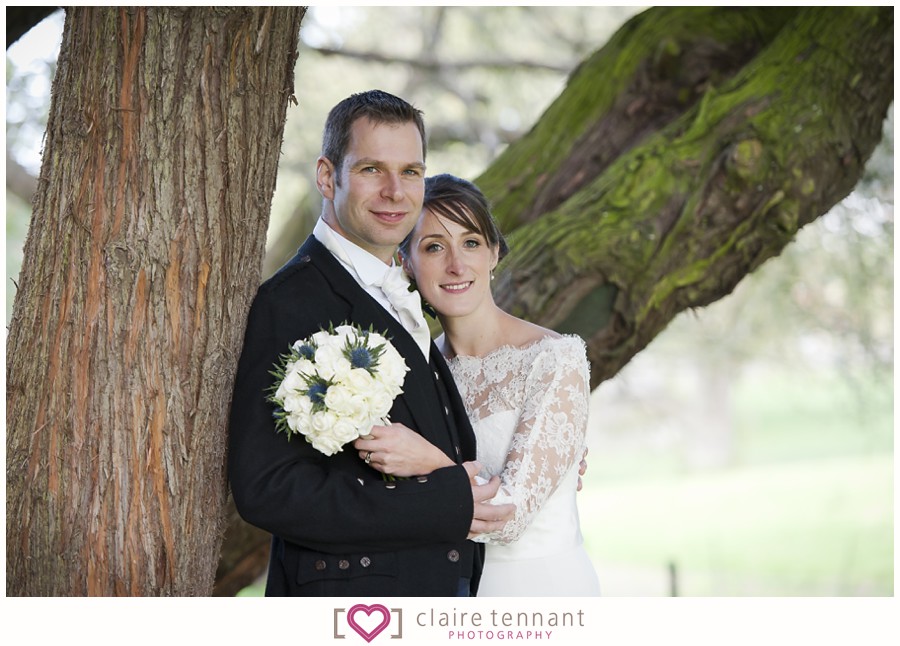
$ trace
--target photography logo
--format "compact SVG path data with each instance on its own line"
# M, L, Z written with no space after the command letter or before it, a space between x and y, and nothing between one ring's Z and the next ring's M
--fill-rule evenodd
M381 604L366 605L361 603L348 608L335 608L334 615L334 639L346 639L346 626L353 630L367 642L370 643L383 632L393 624L395 624L385 636L391 639L402 639L402 608L389 608Z

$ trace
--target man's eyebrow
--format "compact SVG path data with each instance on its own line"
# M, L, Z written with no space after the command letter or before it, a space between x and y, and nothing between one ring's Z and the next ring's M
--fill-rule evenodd
M386 165L385 161L373 158L360 158L351 166L354 168L358 168L371 166L380 168ZM416 161L405 166L404 168L414 168L423 172L425 171L426 167L424 163Z
M373 166L380 167L384 165L384 162L374 158L360 158L351 166L355 168L369 166Z

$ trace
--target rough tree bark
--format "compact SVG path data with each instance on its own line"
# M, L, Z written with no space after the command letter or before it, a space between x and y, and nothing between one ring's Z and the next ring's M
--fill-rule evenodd
M7 345L7 558L7 595L202 595L211 593L222 532L226 490L223 465L228 404L247 310L257 287L286 111L291 96L302 8L78 8L68 9L41 171Z
M476 182L485 190L514 249L497 274L496 298L503 307L530 320L582 336L588 341L594 387L615 374L682 310L707 304L728 294L743 277L783 249L803 225L826 212L853 188L881 134L883 121L893 97L893 8L655 7L635 17L573 73L566 88L527 135L507 149ZM264 535L240 533L234 524L226 535L225 549L246 556L241 570L246 584L265 571Z

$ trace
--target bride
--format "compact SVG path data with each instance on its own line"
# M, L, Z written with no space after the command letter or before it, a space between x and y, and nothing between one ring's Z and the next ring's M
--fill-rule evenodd
M470 537L487 545L478 596L591 596L600 594L597 576L583 545L576 503L579 463L584 452L589 390L588 367L584 342L577 336L563 336L508 314L495 304L490 287L494 268L508 249L489 211L487 200L474 184L448 174L427 178L423 212L415 228L399 248L406 270L412 276L424 300L436 310L445 333L435 341L450 366L476 434L478 462L483 466L482 477L500 476L502 486L494 502L514 502L517 514L499 531ZM357 440L355 446L377 470L394 475L424 475L451 462L443 453L400 424L374 428L369 438Z

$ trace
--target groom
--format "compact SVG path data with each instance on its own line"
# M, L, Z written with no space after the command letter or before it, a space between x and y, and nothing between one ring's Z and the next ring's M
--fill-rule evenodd
M229 479L237 509L245 520L273 534L266 596L467 596L477 591L484 547L467 540L467 536L501 528L515 508L488 505L500 482L476 485L475 437L448 368L430 338L417 293L400 289L407 302L395 301L386 284L397 246L414 226L422 208L425 167L424 127L421 112L397 97L375 90L350 96L332 109L325 124L322 154L317 161L317 187L323 198L322 217L296 256L260 287L250 311L232 401L229 435ZM390 421L404 424L444 451L457 464L423 476L387 482L350 447L328 458L301 439L290 441L275 432L272 405L266 402L266 392L275 378L268 372L294 341L345 322L385 333L410 367L401 393L390 412Z

